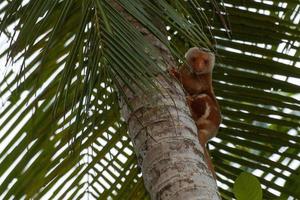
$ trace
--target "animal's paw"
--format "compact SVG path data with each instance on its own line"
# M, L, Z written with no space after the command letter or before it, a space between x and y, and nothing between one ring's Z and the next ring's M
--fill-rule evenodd
M180 75L178 71L175 67L172 67L168 69L168 73L172 76L178 79Z

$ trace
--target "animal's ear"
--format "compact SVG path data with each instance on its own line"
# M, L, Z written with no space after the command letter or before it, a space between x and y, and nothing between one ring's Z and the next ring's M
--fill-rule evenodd
M204 52L209 52L207 53L212 52L211 50L203 47L202 47L199 48L199 49Z
M212 67L214 66L215 62L215 55L211 52L207 53L209 54L210 63Z

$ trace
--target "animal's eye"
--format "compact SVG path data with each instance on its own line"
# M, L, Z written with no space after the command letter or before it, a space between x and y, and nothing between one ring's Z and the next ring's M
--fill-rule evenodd
M205 59L204 62L206 66L209 62L209 60Z
M191 60L193 63L196 61L196 57L192 57Z

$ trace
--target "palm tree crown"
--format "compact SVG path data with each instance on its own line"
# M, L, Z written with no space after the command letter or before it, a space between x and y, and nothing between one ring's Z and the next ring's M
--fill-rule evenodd
M127 127L119 113L118 97L123 95L121 84L125 84L130 90L133 83L145 92L157 89L152 79L158 74L166 75L163 60L160 55L127 18L123 17L114 7L116 1L102 0L64 0L60 1L28 0L5 0L0 3L0 28L1 36L8 45L1 48L1 73L5 75L0 80L1 113L0 118L0 199L27 197L57 199L81 199L88 196L93 199L148 199L130 140L127 134ZM223 121L219 134L209 144L217 174L219 189L224 200L234 198L232 191L234 181L241 172L248 171L257 176L263 188L264 199L274 199L278 197L294 199L300 198L300 171L299 164L300 140L299 136L300 102L296 95L300 90L300 61L299 57L300 35L299 18L300 6L298 0L242 1L230 0L220 1L177 0L173 1L117 0L123 8L166 46L171 52L178 64L184 62L183 54L190 46L199 46L209 48L217 54L216 66L213 75L215 92L222 108Z

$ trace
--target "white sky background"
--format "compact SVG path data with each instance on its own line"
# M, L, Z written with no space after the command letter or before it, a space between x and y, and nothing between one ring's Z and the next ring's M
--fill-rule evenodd
M0 145L0 152L7 146L14 136L18 131L26 122L30 117L28 114L25 118L10 134ZM6 101L10 94L11 93L7 92L4 96L0 97L0 114L10 103ZM292 78L279 75L275 75L274 78L281 80L286 80L291 83L298 85L300 85L300 79ZM8 70L4 67L6 62L5 58L0 58L0 83L4 77ZM8 40L3 33L0 37L0 52L1 54L6 47L10 44ZM10 170L14 168L18 161L22 156L21 154L14 164L10 168L0 179L0 185L4 181L5 177L9 174ZM10 123L6 125L4 129L0 131L0 139L5 132L9 129L14 121L18 117L16 116ZM294 64L295 66L300 68L300 62L294 63L282 59L280 60L274 58L274 60L284 63L289 65ZM289 167L293 169L298 168L300 164L299 160L295 160L290 163ZM281 157L277 154L274 154L269 158L274 161L278 161ZM13 65L13 70L17 73L20 68L20 62ZM275 179L275 183L281 186L283 185L285 181L279 178ZM255 170L253 173L258 176L261 176L264 172L260 170ZM281 44L278 48L278 52L283 52L284 50L285 44ZM27 95L25 91L22 95L21 100L15 105L18 105ZM0 124L2 124L8 115L8 112L4 117L0 119ZM269 174L264 179L270 180L275 175ZM287 54L294 56L297 50L292 50ZM294 130L290 130L289 134L293 135L298 133ZM295 23L299 23L300 18L300 14L299 16L295 18ZM279 194L279 192L272 189L269 191L275 194ZM217 183L222 187L227 190L227 186L220 183ZM300 101L300 94L294 96ZM281 162L285 164L289 162L287 159ZM289 172L285 171L281 172L288 176ZM0 87L0 91L3 91L5 88L5 86ZM11 69L12 66L7 66L7 69ZM300 45L299 43L294 44L299 47ZM229 50L237 52L233 49L232 49L226 49ZM261 44L261 47L265 47L264 44ZM0 195L0 199L5 194ZM281 149L280 151L285 151L285 149ZM215 140L217 143L218 141L216 138ZM253 12L257 12L254 9ZM222 177L225 179L227 177ZM0 7L1 9L1 2ZM10 82L10 80L7 81Z

